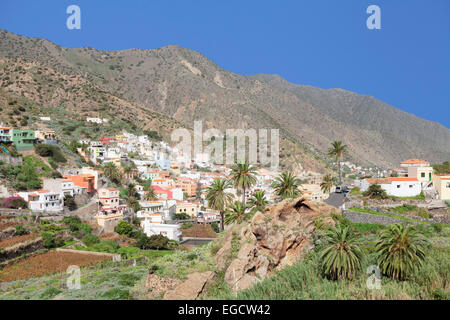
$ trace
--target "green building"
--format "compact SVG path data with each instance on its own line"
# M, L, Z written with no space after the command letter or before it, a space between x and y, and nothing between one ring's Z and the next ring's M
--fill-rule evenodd
M12 129L11 139L17 151L23 151L32 150L36 139L34 130L26 129Z

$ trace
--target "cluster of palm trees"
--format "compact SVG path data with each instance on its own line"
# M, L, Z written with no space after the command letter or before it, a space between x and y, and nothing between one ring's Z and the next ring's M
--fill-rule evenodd
M427 243L426 239L417 230L415 226L402 224L394 224L383 230L379 235L375 248L377 256L377 265L379 266L381 273L396 280L406 280L423 265ZM324 237L325 243L323 248L319 253L320 264L323 274L327 277L334 280L347 279L354 278L361 269L363 264L364 254L354 233L347 226L337 225L339 226L329 228Z
M239 223L247 219L248 209L254 209L258 207L260 209L265 208L268 202L266 199L264 191L256 192L248 204L246 202L246 191L256 184L256 167L252 166L247 162L235 165L231 167L232 171L229 179L216 179L207 189L207 193L206 197L209 207L220 212L221 220L221 230L224 230L224 223L229 224L235 222ZM234 195L226 190L234 186L238 191L242 193L242 201L233 201Z
M232 171L230 175L229 179L216 179L208 188L206 197L209 207L220 212L221 218L221 230L224 230L224 224L241 223L254 213L258 211L263 212L269 203L263 190L255 191L247 203L246 200L246 191L252 188L257 182L256 175L257 168L247 162L242 164L238 164L231 167ZM301 182L293 173L286 171L276 178L272 184L276 195L281 200L288 198L294 198L301 195L300 186ZM242 201L234 200L234 195L226 191L226 190L232 187L236 188L242 195Z

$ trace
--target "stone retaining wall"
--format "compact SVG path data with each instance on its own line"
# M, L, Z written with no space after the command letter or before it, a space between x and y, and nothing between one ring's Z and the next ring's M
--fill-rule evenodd
M56 251L61 252L66 252L73 253L90 255L103 256L107 256L111 257L111 260L117 262L121 261L121 255L119 254L115 254L99 252L88 251L69 249L57 248Z
M343 216L350 220L351 221L357 223L364 223L373 224L386 225L398 223L403 223L407 221L403 220L402 220L390 217L360 212L348 211L347 210L343 212Z
M0 262L2 262L16 258L24 254L28 254L44 248L43 245L43 239L39 237L38 238L24 242L15 244L11 246L4 248L0 250Z

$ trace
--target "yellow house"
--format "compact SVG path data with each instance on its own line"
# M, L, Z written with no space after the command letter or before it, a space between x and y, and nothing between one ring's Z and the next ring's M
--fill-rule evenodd
M172 187L174 185L174 181L170 179L158 178L152 180L152 185L160 186L161 187L166 189Z
M328 198L329 194L325 194L323 193L319 184L303 184L302 183L301 188L304 194L304 196L310 200L318 201L322 201Z
M421 182L427 182L432 181L433 168L429 166L409 166L408 168L407 166L408 173L408 177L416 178Z
M444 174L440 175L433 175L432 179L434 186L435 189L439 196L439 199L444 200L450 200L450 174Z
M176 161L172 161L171 163L170 170L169 168L170 172L171 172L177 175L181 174L180 173L180 166L179 162Z
M176 207L176 214L179 214L184 213L194 218L197 217L198 208L196 204L187 202L177 202Z

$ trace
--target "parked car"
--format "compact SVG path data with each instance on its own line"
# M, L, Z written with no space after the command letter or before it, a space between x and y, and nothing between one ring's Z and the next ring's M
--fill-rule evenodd
M344 194L346 194L350 192L350 189L346 186L345 185L342 189Z
M342 193L343 191L342 186L336 186L335 193Z

